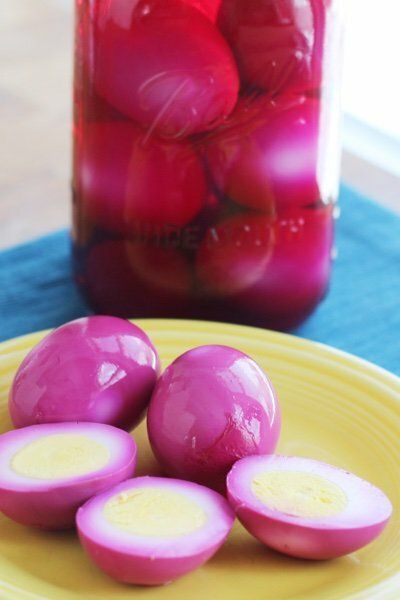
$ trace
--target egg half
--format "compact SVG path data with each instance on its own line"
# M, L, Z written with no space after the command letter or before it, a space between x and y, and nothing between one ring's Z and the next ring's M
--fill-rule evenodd
M77 526L81 542L90 557L102 570L115 579L125 583L141 585L159 585L167 583L199 567L214 555L228 536L234 521L234 513L226 500L217 493L202 486L184 481L155 477L139 477L125 482L88 501L77 513Z
M0 509L5 515L21 524L51 529L62 529L73 527L77 509L89 498L132 476L136 466L137 446L130 434L108 425L89 423L58 423L32 426L6 433L0 436Z
M251 534L271 548L292 556L307 559L332 559L356 551L374 540L383 530L391 515L392 509L391 503L383 492L368 482L348 472L327 464L306 458L272 455L247 457L237 462L228 475L227 484L229 500L239 519Z

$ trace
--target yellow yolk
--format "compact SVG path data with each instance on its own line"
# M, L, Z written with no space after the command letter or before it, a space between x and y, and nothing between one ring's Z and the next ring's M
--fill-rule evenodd
M20 475L36 479L59 479L87 474L99 470L107 464L110 458L110 453L107 447L90 438L80 434L58 434L44 437L36 440L28 444L15 454L11 462L12 469Z
M103 513L109 523L121 530L138 536L171 537L176 537L189 534L201 528L207 520L206 514L198 504L184 495L167 489L147 487L134 489L119 494L110 499L104 506Z
M341 513L347 505L347 497L340 487L321 476L301 472L281 471L272 471L259 474L252 479L252 493L264 504L270 508L292 516L307 518L329 517Z

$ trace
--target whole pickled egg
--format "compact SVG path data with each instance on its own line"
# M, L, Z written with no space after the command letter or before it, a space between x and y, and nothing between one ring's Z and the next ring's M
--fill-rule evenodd
M174 248L164 248L156 245L127 242L126 244L128 260L134 277L151 294L162 297L172 297L177 299L181 296L185 297L189 294L192 284L192 276L189 262L186 256Z
M297 326L315 307L323 298L327 290L332 264L333 239L334 227L332 206L314 208L289 210L281 214L276 220L273 227L273 245L268 261L262 274L254 284L236 295L231 301L240 312L251 314L267 327L272 326L287 329ZM262 217L257 217L263 224ZM258 228L254 223L255 232Z
M234 514L226 499L208 488L186 481L147 476L128 480L95 497L82 506L77 513L77 528L81 542L90 558L108 575L121 582L139 585L161 585L172 581L201 566L214 555L227 538L234 521Z
M227 297L239 318L248 318L251 314L255 321L266 327L288 329L298 325L324 296L328 284L332 261L333 235L333 210L331 205L312 208L295 208L282 211L275 219L260 213L244 213L227 218L208 230L198 250L196 260L196 274L206 293L222 298Z
M44 423L88 421L109 424L128 430L139 422L145 411L158 376L160 365L157 352L146 334L140 328L125 320L114 317L92 316L67 323L48 334L26 356L16 374L10 391L9 410L14 426L19 427Z
M236 463L227 477L228 498L239 519L249 532L268 546L278 551L298 558L323 560L335 558L358 550L378 537L389 520L393 508L386 495L377 487L349 472L318 461L306 458L271 455L247 457Z
M268 377L255 361L241 351L226 346L210 345L193 349L178 357L165 371L159 380L150 403L147 422L150 442L153 450L161 465L169 475L198 482L220 490L225 490L225 477L232 465L240 458L249 455L274 452L280 432L280 411L277 396Z
M232 296L251 288L263 278L274 251L275 241L275 224L272 218L263 214L249 213L236 215L222 220L213 227L209 228L198 249L196 260L196 274L206 292L219 296Z
M231 46L237 61L243 85L257 86L272 95L289 91L304 93L309 90L317 89L321 84L326 12L326 3L319 0L244 0L223 0L218 19L218 25Z
M187 141L165 142L148 136L134 124L119 122L109 122L88 125L81 151L81 160L76 175L76 187L81 190L83 212L92 220L106 229L125 235L132 235L139 223L143 223L148 227L156 228L161 225L182 227L199 213L206 201L206 184L202 166L197 155Z
M289 207L313 204L319 200L321 195L318 182L319 106L318 100L303 97L295 98L288 97L275 100L262 97L253 99L244 98L239 104L227 124L209 135L204 141L207 164L218 189L223 194L239 204L254 209L269 213Z
M126 432L111 426L97 423L74 423L70 422L35 425L8 432L0 436L0 510L10 518L22 524L49 529L62 529L74 527L76 510L91 497L133 476L136 465L137 448L134 439Z
M166 138L179 138L208 129L224 119L233 109L237 101L239 82L236 64L229 46L216 27L198 10L180 0L147 0L131 4L130 14L122 20L112 13L119 8L111 2L105 10L97 28L94 57L93 77L96 91L118 110L135 120L149 132L156 132Z

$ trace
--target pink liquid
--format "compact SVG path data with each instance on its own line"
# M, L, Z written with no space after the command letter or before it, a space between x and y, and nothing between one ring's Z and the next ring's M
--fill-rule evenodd
M330 124L338 112L328 71L323 69L326 54L335 50L330 33L331 3L318 0L304 2L269 0L140 0L77 1L74 152L74 252L76 279L92 307L98 312L129 317L183 317L230 321L286 329L299 324L323 298L329 283L333 237L333 203L336 191L334 167L328 158L337 155Z

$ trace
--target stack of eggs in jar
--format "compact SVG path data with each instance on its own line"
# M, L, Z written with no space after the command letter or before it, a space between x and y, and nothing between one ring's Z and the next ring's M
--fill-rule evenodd
M334 20L332 0L127 0L123 2L78 3L75 88L74 235L77 279L95 309L121 316L154 316L211 318L282 328L295 326L309 314L325 294L329 278L333 232L334 161L329 161L335 106L333 69L326 83L327 63L332 55L335 37L331 31Z

